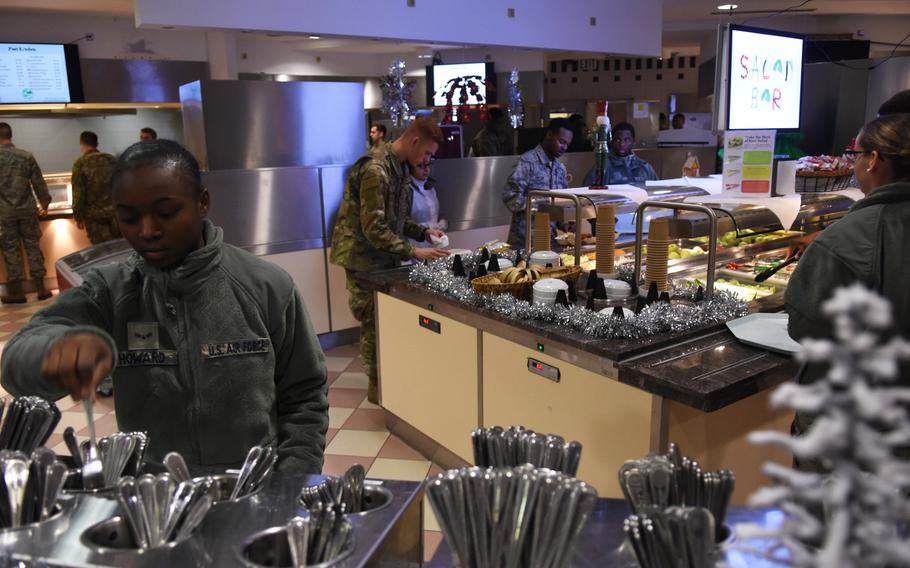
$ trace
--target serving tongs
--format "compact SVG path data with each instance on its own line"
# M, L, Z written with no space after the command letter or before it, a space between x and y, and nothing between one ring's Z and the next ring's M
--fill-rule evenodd
M768 269L764 270L755 276L755 282L760 283L765 281L782 269L787 266L798 260L798 256L792 256L776 266Z

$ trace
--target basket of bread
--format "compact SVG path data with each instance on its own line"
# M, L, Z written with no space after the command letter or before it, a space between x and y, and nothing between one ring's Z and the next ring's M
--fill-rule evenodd
M822 155L820 156L807 156L797 160L796 183L795 187L797 193L829 192L844 189L848 186L853 173L852 163L844 157Z
M479 293L493 293L497 294L508 293L520 299L525 298L533 284L543 278L554 278L573 283L579 277L583 270L581 266L570 266L551 268L547 268L536 265L529 265L524 261L520 261L516 266L510 267L502 271L473 279L471 283L474 290Z

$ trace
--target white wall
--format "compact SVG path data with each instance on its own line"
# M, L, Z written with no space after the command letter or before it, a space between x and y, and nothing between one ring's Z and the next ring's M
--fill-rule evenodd
M292 43L247 36L239 33L237 41L237 48L239 54L238 69L239 73L255 73L324 76L377 76L388 73L388 68L392 61L401 58L405 60L408 73L419 69L422 74L425 60L418 59L415 55L407 58L391 54L371 54L327 53L317 50L306 50L295 49Z
M118 59L127 58L196 61L207 61L205 33L198 31L147 29L137 29L132 18L120 17L51 13L3 11L0 15L2 26L2 41L9 42L68 43L91 32L95 36L93 41L82 40L78 42L81 58Z
M190 28L242 29L373 38L377 37L440 44L499 45L564 50L658 55L661 43L662 0L565 0L558 4L540 1L519 3L512 0L463 0L440 11L439 1L417 0L412 8L403 1L347 0L273 0L267 4L246 0L135 0L136 21L143 27L172 26ZM515 7L515 17L507 17L507 9ZM596 26L589 25L589 17L596 17Z

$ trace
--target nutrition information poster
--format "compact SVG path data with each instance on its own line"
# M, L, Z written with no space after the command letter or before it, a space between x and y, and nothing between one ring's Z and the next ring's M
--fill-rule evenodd
M723 168L723 195L745 195L759 197L770 197L772 190L772 176L774 151L776 134L776 130L753 130L749 131L727 131L725 136Z

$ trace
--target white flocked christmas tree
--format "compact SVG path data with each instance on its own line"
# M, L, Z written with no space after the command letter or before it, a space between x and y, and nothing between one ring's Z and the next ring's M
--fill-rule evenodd
M895 457L895 451L910 448L910 388L901 385L901 362L910 360L910 343L887 332L892 328L891 304L859 284L837 290L822 309L832 319L834 340L804 340L800 360L812 363L831 362L827 376L807 386L790 382L780 387L771 397L772 406L817 416L806 434L796 438L780 432L754 432L750 438L753 443L782 445L799 459L819 462L829 474L797 471L778 464L765 464L764 473L777 483L751 495L751 506L780 508L784 514L783 524L771 533L754 526L736 530L741 537L770 537L775 545L765 552L769 558L786 558L788 564L800 567L835 568L876 568L910 566L910 539L906 535L910 512L910 461Z

